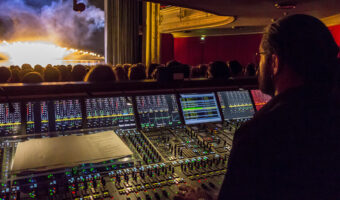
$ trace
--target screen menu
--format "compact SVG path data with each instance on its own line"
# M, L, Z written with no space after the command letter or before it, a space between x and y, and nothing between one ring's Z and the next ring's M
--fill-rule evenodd
M141 128L147 128L162 127L180 125L181 121L179 115L176 97L173 93L169 95L164 95L142 96L137 96L136 99L137 104L137 108L139 115L140 120Z
M54 103L55 119L55 130L58 131L71 130L78 129L82 128L82 115L80 103L79 99L69 99L67 100L57 100L52 103Z
M10 105L7 103L0 103L0 135L2 136L6 136L15 135L20 133L21 121L20 103L13 103Z
M220 113L217 106L217 102L214 93L208 93L206 94L181 94L180 97L180 102L182 107L184 118L186 124L195 124L202 123L215 122L222 121Z
M252 118L255 112L253 106L250 95L248 91L222 91L224 92L219 92L217 93L219 98L222 110L224 116L224 120L239 119L247 119Z
M27 102L26 105L26 112L27 120L26 133L28 134L38 132L48 132L49 130L49 126L48 105L47 101L42 101L40 102ZM39 119L40 121L40 127L35 127L38 125L36 124Z
M87 123L88 127L99 127L116 126L124 128L131 128L135 127L135 119L133 111L133 107L131 97L107 97L103 98L91 98L85 100L86 104L87 119Z

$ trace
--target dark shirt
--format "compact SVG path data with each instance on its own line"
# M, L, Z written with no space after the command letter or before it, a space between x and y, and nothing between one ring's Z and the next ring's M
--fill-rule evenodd
M218 198L231 200L236 199L297 199L302 200L309 199L340 199L340 104L339 91L332 90L326 87L302 87L291 89L273 98L255 115L253 119L244 124L235 134L233 145L229 159L227 173Z

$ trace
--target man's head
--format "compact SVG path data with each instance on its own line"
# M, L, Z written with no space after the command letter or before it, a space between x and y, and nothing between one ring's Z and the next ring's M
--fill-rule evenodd
M306 15L299 14L285 17L268 26L264 33L260 47L260 52L261 57L260 62L259 81L260 89L265 93L273 95L279 84L279 79L286 80L286 85L296 82L300 82L304 84L317 83L324 83L331 82L333 75L336 70L336 60L339 49L327 27L319 19Z

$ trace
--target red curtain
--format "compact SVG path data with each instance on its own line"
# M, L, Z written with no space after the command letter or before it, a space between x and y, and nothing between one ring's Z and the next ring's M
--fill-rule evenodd
M203 55L204 59L204 63L210 63L208 62L219 60L224 61L237 60L243 65L247 64L254 61L255 54L259 51L259 47L262 35L258 34L254 34L250 35L241 35L229 36L207 37L204 46L204 53Z
M333 36L335 40L339 47L340 45L340 25L337 25L329 27L329 29Z
M191 65L195 65L199 64L204 63L204 56L203 58L204 50L204 46L201 41L199 37L188 37L186 38L175 38L174 41L174 59L180 62Z
M171 60L174 59L174 39L172 35L173 34L161 34L161 63L165 64L166 63Z
M258 50L262 35L260 34L243 35L223 36L212 36L206 37L204 41L199 37L174 38L169 34L162 34L162 46L161 50L162 54L162 63L165 63L170 60L175 59L183 63L191 65L196 65L204 63L208 63L216 60L227 61L235 59L239 61L243 66L253 61L254 55ZM340 47L340 25L328 27Z
M225 36L214 36L206 37L204 41L199 37L177 38L174 39L174 59L186 64L193 65L197 65L203 63L207 63L218 60L225 61L236 59L244 65L248 63L253 61L253 58L258 49L262 36L258 34L252 35Z

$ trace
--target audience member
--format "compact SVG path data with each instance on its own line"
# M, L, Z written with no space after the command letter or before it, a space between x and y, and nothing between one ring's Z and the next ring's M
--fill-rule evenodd
M129 69L133 66L130 64L124 64L123 67L127 77L128 77Z
M19 70L15 68L11 70L11 77L9 81L11 83L19 83L21 82L20 75L19 77L20 70Z
M205 64L201 64L200 66L199 64L199 68L202 74L202 77L206 78L207 76L209 66Z
M74 66L71 72L71 80L74 81L83 81L85 76L86 76L87 72L85 66L84 66L80 64Z
M109 65L100 64L90 69L90 70L86 76L85 75L84 81L89 82L100 82L115 81L115 74L111 66Z
M25 75L30 72L33 72L33 69L28 67L24 67L24 68L20 70L19 75L21 81Z
M45 70L42 66L38 64L34 66L34 71L40 73L40 75L42 75L43 77L44 71Z
M5 83L9 82L9 81L11 77L11 71L6 67L2 66L1 68L0 66L0 83Z
M191 70L191 76L189 77L194 78L202 78L202 74L200 68L198 67L192 67Z
M24 83L38 83L43 82L43 79L41 75L39 74L41 73L35 72L31 72L27 73L23 78L22 81Z
M59 70L58 69L51 66L47 66L44 72L44 76L43 74L44 80L46 82L59 82L61 79L61 75Z
M116 66L114 69L115 74L116 76L116 80L119 81L127 81L128 79L128 78L123 67L121 66L123 65L118 65L120 66Z
M25 64L21 64L23 65L21 66L22 70L33 71L33 69L31 65L26 63Z
M229 69L231 73L231 76L234 77L242 76L243 68L241 64L236 60L231 60L233 61L229 61L228 64Z
M15 69L19 71L22 69L17 65L11 65L10 68L11 71Z
M142 64L140 63L135 65L129 69L129 73L128 74L129 80L142 80L146 79L145 66Z
M148 79L152 79L152 73L156 70L159 65L160 64L152 63L148 66L147 71L147 77Z
M255 76L256 74L255 64L251 63L249 63L246 67L244 71L244 76Z
M66 82L71 80L71 73L67 68L65 65L60 65L56 67L59 69L59 70L61 74L61 80L62 82Z
M230 76L230 72L226 63L222 61L216 61L209 64L208 74L208 77L211 79L228 79Z
M166 67L172 68L173 67L177 67L183 65L181 63L175 60L170 60L172 61L168 61L166 65Z

